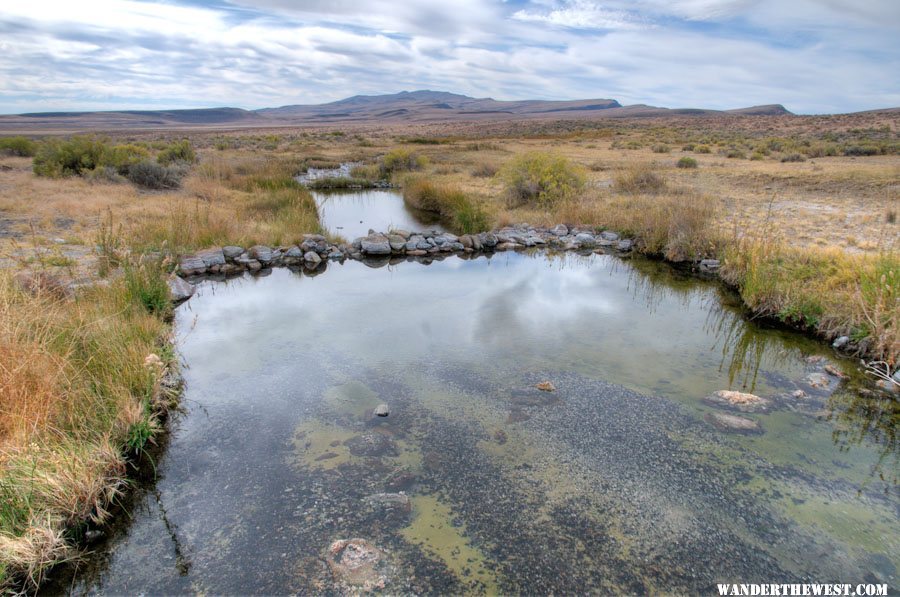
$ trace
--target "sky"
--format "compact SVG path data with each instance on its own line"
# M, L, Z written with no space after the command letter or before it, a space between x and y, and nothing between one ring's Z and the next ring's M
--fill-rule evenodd
M725 109L779 102L796 113L837 113L900 106L900 0L443 0L49 0L0 0L0 113L53 111L186 108L228 106L252 109L293 104L318 104L355 95L431 89L506 100L612 98L626 104Z

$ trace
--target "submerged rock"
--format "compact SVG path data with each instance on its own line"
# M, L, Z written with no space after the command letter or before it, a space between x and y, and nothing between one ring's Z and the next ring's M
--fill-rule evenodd
M404 493L378 493L367 496L363 499L365 503L372 507L379 509L392 510L407 513L412 510L412 504L410 498Z
M756 421L741 416L718 413L708 413L705 417L706 421L718 430L725 432L749 434L762 434L763 430L760 424Z
M399 452L396 445L390 437L381 433L370 432L360 435L353 436L345 441L343 445L347 446L351 454L355 456L368 456L372 457L391 456L398 456Z
M361 588L366 591L384 588L388 578L385 567L385 553L380 549L363 538L348 539L334 541L329 548L326 560L333 576L334 581L340 584Z
M378 405L375 409L373 413L375 416L382 417L387 417L389 414L389 408L387 404L382 403Z
M771 405L771 400L753 394L726 390L719 390L705 397L703 401L711 406L744 412L762 412L768 410Z
M548 392L552 392L556 390L555 386L549 381L543 381L536 384L535 387L539 390Z

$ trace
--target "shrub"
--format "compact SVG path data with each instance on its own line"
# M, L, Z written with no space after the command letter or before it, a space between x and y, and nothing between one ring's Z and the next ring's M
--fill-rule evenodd
M177 165L166 166L148 160L140 162L129 168L127 177L129 181L138 186L154 190L176 189L180 187L183 178L185 174L184 168Z
M395 149L382 157L380 167L382 177L386 178L397 172L408 171L414 171L423 169L428 163L427 158L416 153L405 149Z
M575 196L584 187L585 177L582 169L572 164L565 157L542 152L528 152L515 157L502 168L500 175L505 182L508 199L511 206L518 206L528 204L536 204L546 207Z
M189 140L185 139L180 141L172 143L160 151L157 157L158 163L165 166L178 162L188 164L192 164L196 162L196 154Z
M696 146L692 143L688 143L688 144L683 145L682 150L685 151L694 151Z
M736 148L732 148L727 150L725 154L726 158L735 159L746 159L746 154L741 150Z
M34 156L38 145L34 141L23 136L17 136L0 139L0 154L5 154L24 157L30 157Z
M350 173L351 177L357 179L361 179L369 181L377 180L380 176L380 168L376 165L358 165L351 168Z
M844 156L870 156L879 155L881 152L879 147L874 145L859 145L855 146L849 146L844 149Z
M676 167L684 169L694 169L698 167L698 163L696 159L686 156L679 159L676 163Z
M655 153L669 153L671 150L669 146L664 144L657 144L652 147L652 151Z
M710 154L711 150L709 146L705 145L700 145L695 148L695 153L704 154Z
M102 140L89 136L75 136L67 140L53 139L47 139L40 144L35 154L33 162L33 170L36 175L54 177L78 175L102 165L103 154L107 150L107 146Z
M810 146L805 152L808 157L812 158L816 158L830 156L836 156L839 154L838 147L832 143L817 143Z
M122 145L117 145L105 148L101 156L101 165L113 169L119 174L123 176L127 176L130 168L138 163L149 159L149 151L145 148L137 145L127 144Z
M760 161L765 160L766 156L765 154L759 151L756 151L751 154L750 159L752 161Z
M455 230L460 233L465 234L480 232L490 228L490 218L483 208L470 199L465 193L453 187L438 185L421 178L412 178L405 181L403 192L404 203L414 208L436 213Z
M799 153L791 153L781 158L781 162L785 163L792 162L806 162L806 157Z
M665 190L667 185L664 179L657 174L649 167L642 164L638 164L617 174L614 181L614 185L617 191L632 194L648 193L652 194L661 192Z
M474 177L480 177L487 178L492 177L498 172L499 168L494 164L485 162L480 164L472 171L471 175Z

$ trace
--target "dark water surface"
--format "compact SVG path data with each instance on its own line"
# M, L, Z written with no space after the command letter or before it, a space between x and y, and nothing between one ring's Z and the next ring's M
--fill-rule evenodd
M900 553L897 480L896 410L883 400L859 396L855 379L842 382L820 372L827 362L849 371L851 363L834 360L827 348L797 335L749 324L717 285L682 278L662 264L613 257L506 253L495 257L371 268L361 262L329 265L326 273L313 277L281 268L266 276L202 282L197 296L177 310L177 327L187 382L183 413L175 419L154 487L137 496L130 524L103 546L71 585L74 593L354 593L360 586L336 581L327 563L332 542L360 537L382 551L373 584L388 593L696 592L714 590L714 582L884 582L896 588ZM772 398L770 413L742 415L760 422L765 433L745 436L716 430L703 417L717 411L700 400L712 391L731 388ZM411 511L386 508L368 495L403 491L411 498ZM389 404L391 416L377 419L370 412L380 403ZM551 380L557 392L539 392L534 383Z

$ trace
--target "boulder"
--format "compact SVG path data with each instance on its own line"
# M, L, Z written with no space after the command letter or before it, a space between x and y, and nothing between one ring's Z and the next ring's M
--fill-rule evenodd
M845 348L850 342L849 336L841 336L836 338L832 344L832 347L839 350Z
M410 232L402 229L396 229L398 230L393 230L390 232L394 235L400 236L401 237L405 240L409 240L412 235Z
M393 252L402 252L405 248L407 241L407 239L400 235L392 234L388 236L389 244Z
M233 260L238 257L244 253L244 248L237 246L226 246L222 248L224 257L228 260Z
M497 236L490 232L479 234L479 238L483 246L490 249L496 247L499 241Z
M360 249L363 254L372 255L390 255L392 251L390 242L384 235L376 234L372 234L360 240Z
M218 247L215 247L199 251L194 255L203 261L207 268L224 265L226 262L225 256L222 249Z
M633 241L630 239L623 239L617 242L617 250L624 252L630 252L633 248Z
M179 271L186 276L196 275L205 273L207 269L205 262L200 258L194 255L189 255L181 258L179 265Z
M275 257L273 250L270 247L262 245L255 245L248 250L248 254L250 258L257 261L263 265L268 265L272 263Z
M596 243L594 236L588 233L578 233L575 237L575 241L580 244L584 246L592 246Z
M466 234L459 237L459 243L465 248L473 248L474 243L471 235Z
M191 284L178 276L172 275L167 280L167 284L169 288L170 296L173 303L178 304L183 302L192 297L195 291L195 287Z
M726 390L719 390L707 396L703 400L705 403L715 407L744 412L763 412L767 410L771 407L771 400L753 394Z
M617 233L608 230L600 232L600 236L603 240L612 241L618 241L620 237Z
M710 273L717 272L720 267L720 261L717 259L704 259L700 261L699 266L700 271Z
M314 267L318 265L322 260L320 256L316 252L308 251L303 255L303 259L306 264Z
M709 413L704 417L707 422L720 431L732 433L749 434L759 434L763 433L763 429L757 421L740 416L721 413Z
M559 224L550 230L550 233L558 237L565 236L569 234L569 230L567 226L563 224Z
M335 583L349 587L359 587L365 592L373 591L384 588L388 579L385 568L385 553L380 549L366 540L360 538L335 540L329 548L326 559Z

